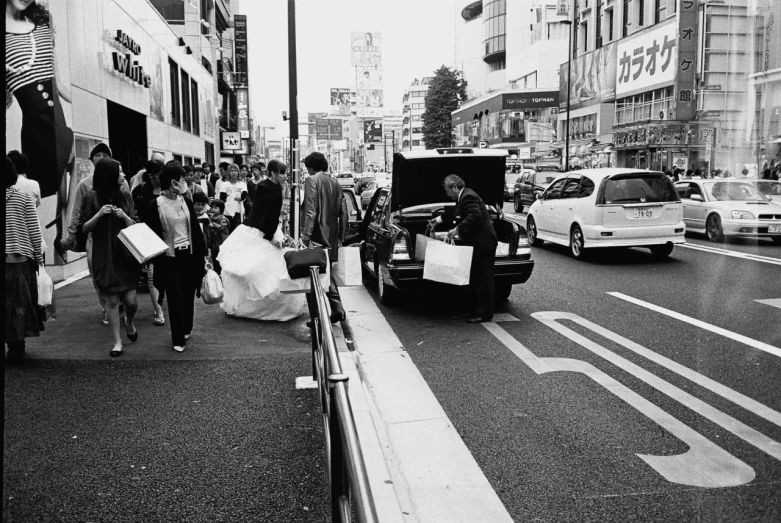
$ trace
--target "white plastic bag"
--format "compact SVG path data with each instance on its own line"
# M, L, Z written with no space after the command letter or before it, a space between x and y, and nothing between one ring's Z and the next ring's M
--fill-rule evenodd
M213 269L210 263L206 265L207 271L202 281L201 296L205 304L209 305L214 304L219 304L224 299L224 288L220 277Z
M424 264L423 279L460 286L469 285L473 250L472 246L459 246L435 240L428 242Z
M498 242L495 254L496 257L504 257L509 256L510 251L510 247L509 243Z
M46 271L43 266L39 266L37 278L38 300L38 305L42 307L49 307L52 303L54 285L52 280Z
M360 250L356 247L339 247L338 260L334 265L334 272L337 285L342 286L358 286L362 285L362 275L360 255Z

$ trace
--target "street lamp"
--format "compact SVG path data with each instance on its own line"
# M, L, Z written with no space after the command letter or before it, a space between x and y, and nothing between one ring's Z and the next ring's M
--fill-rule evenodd
M571 90L570 86L571 78L572 39L572 28L573 22L568 18L567 20L563 20L562 23L568 25L568 46L567 75L567 91L566 112L565 135L565 165L564 170L565 172L569 171L569 147L570 125L570 102Z

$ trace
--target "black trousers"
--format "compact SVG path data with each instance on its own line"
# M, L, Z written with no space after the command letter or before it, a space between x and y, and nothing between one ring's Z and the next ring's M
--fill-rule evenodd
M176 250L173 258L165 256L159 263L164 266L163 274L159 274L156 266L154 277L166 277L165 284L172 341L174 346L186 346L184 335L192 332L194 313L194 302L196 289L192 272L192 254L187 250Z
M474 310L477 316L484 317L489 317L493 316L494 310L494 293L495 245L493 249L482 247L474 246L470 276L470 290L473 296Z
M335 280L334 263L331 263L330 284L328 289L325 293L330 305L332 318L336 318L340 319L345 317L345 312L341 300L337 284ZM313 293L307 293L306 296L310 317L314 319L317 315L317 307L315 298Z

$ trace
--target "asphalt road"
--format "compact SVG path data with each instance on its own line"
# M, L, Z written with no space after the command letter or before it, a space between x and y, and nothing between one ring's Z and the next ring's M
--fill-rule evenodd
M532 251L537 265L530 281L515 290L493 325L468 325L454 316L466 307L460 296L426 291L405 298L396 307L380 307L513 518L518 521L779 521L781 511L781 302L759 303L757 300L781 300L781 250L767 242L738 241L716 246L729 252L756 254L780 261L776 263L677 246L669 260L655 261L646 249L608 250L576 262L564 248L547 244Z

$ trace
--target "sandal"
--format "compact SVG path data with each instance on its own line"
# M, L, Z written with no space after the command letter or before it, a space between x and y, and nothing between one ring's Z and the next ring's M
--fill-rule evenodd
M123 350L121 349L122 348L118 349L115 348L110 351L110 356L113 357L117 357L122 355L123 354Z
M128 329L128 325L126 319L127 318L122 318L123 321L128 339L132 342L136 342L138 338L138 332L135 328L136 332L134 334L130 334Z
M164 316L160 315L162 316L155 316L154 321L154 325L157 326L164 326L165 324L165 320Z

